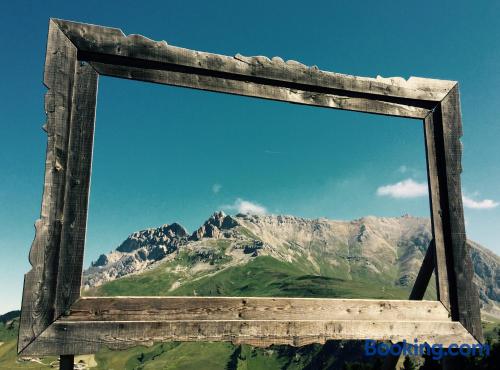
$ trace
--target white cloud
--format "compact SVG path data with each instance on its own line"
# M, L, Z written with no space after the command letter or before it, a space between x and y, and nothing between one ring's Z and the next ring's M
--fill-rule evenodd
M217 183L216 183L212 185L212 192L215 194L219 193L222 187L222 185Z
M464 207L470 208L473 209L491 209L496 207L500 204L490 199L486 199L477 201L468 197L468 196L463 195L462 198Z
M413 180L409 178L400 182L379 187L377 190L377 195L382 196L389 196L395 198L413 198L427 195L428 189L427 183L418 183Z
M402 165L398 167L396 172L404 175L410 178L410 177L417 178L421 177L422 173L422 171L416 168L406 165Z
M408 172L408 167L405 165L403 165L398 168L398 172L403 173L403 174L407 172Z
M229 205L225 205L221 207L223 209L237 211L238 213L247 214L263 215L267 213L267 208L257 203L252 202L239 198L237 198L233 204Z

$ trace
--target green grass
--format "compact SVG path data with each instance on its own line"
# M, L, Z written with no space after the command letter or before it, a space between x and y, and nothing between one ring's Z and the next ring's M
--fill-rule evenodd
M254 240L261 240L261 238L260 238L253 233L252 231L245 227L240 225L236 227L237 233L238 233L247 237Z
M500 320L494 319L490 317L488 317L488 321L483 321L482 323L483 333L485 340L491 343L496 343L500 341Z
M367 298L377 298L408 299L408 288L399 287L373 279L348 280L311 274L302 264L282 262L268 256L260 256L243 265L228 268L208 276L203 276L196 280L188 282L173 291L169 290L176 278L162 265L155 269L144 273L119 279L104 285L96 291L94 295L111 296L129 295L144 296L156 296L160 295L171 296L268 296L291 297Z
M206 342L202 343L187 342L183 343L172 342L168 343L157 344L151 347L145 347L141 346L121 351L113 351L106 349L98 353L95 358L99 366L93 369L98 370L131 370L174 369L178 370L189 369L198 369L215 370L224 369L230 358L234 350L234 346L229 343L210 343Z
M172 272L176 266L191 266L198 261L193 260L189 252L178 254L175 260L160 264L157 268L143 273L122 278L106 284L95 291L93 295L115 296L120 295L152 296L156 295L245 296L310 297L354 298L380 298L407 299L409 287L394 286L387 277L375 278L369 275L356 275L355 281L345 274L344 266L339 266L339 271L320 265L321 276L314 274L317 270L305 257L295 263L282 262L268 256L256 257L246 264L227 268L207 276L201 274L194 281L190 276L185 276L188 282L173 291L169 291L173 282L183 277L183 272ZM190 342L179 343L172 342L158 344L148 347L136 347L121 351L113 351L105 348L94 356L98 366L93 370L149 370L156 369L179 370L189 369L218 370L290 370L334 368L344 360L343 350L337 354L337 345L313 345L297 348L285 346L275 346L265 349L244 345L234 345L230 343ZM0 370L35 369L48 369L50 363L57 358L52 357L43 359L43 364L28 362L21 363L16 360L17 321L9 325L0 324L0 342L5 342L0 348ZM485 334L490 337L498 338L497 332L500 325L496 322L483 323ZM214 263L218 261L217 256L224 255L229 243L215 243L210 245L216 251ZM359 356L359 348L351 351Z
M50 363L56 360L56 357L47 357L42 360L43 364L33 363L35 362L18 361L17 354L17 340L19 319L17 318L11 322L4 324L0 322L0 342L4 343L0 347L0 370L7 370L28 369L32 370L37 369L49 369Z

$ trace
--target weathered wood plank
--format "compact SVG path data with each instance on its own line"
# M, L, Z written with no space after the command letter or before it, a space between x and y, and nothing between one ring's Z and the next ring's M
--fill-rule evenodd
M422 119L428 115L429 109L379 100L369 99L362 97L351 97L303 90L239 80L180 72L141 68L130 66L108 64L91 61L90 63L100 74L109 76L198 89L267 99L307 105L355 111L387 115Z
M438 119L439 125L437 131L443 136L436 141L442 140L442 150L441 156L445 165L445 170L441 175L446 188L446 198L441 207L444 217L443 225L445 232L446 262L447 260L451 310L452 318L461 322L464 327L479 341L483 341L479 302L478 290L473 281L474 273L469 249L466 242L465 225L464 221L460 175L462 171L461 163L462 149L460 138L462 134L462 127L458 84L450 92L442 102L440 108L436 110L435 115Z
M54 317L58 317L68 310L73 302L80 296L84 246L85 239L89 191L90 183L92 154L98 74L89 64L81 62L77 65L73 90L71 108L71 124L68 145L68 153L63 218L60 243L59 260Z
M422 300L424 296L434 269L435 265L435 244L433 239L430 243L423 260L418 274L415 280L411 293L410 292L409 300Z
M191 50L172 46L163 41L154 41L140 35L131 35L127 36L119 29L73 22L55 19L60 28L78 48L80 52L92 53L96 56L90 58L113 56L155 63L161 63L179 67L202 70L209 74L215 72L222 74L237 76L244 76L246 80L259 79L273 80L273 85L282 85L286 82L326 88L355 93L377 95L388 98L390 97L437 102L441 100L456 82L450 81L441 81L419 78L411 78L407 81L402 78L369 78L322 71L315 67L308 67L294 61L284 62L281 58L253 57L245 57L238 54L233 57ZM340 95L350 95L345 93Z
M57 275L61 226L63 219L63 212L68 152L67 147L70 117L70 102L76 64L77 50L52 20L49 24L49 30L45 66L44 83L48 90L45 96L45 110L48 118L45 127L48 138L46 156L44 186L40 218L35 224L36 234L29 255L29 259L32 269L25 275L18 346L18 352L23 349L54 321L54 304L56 293Z
M389 320L442 321L449 320L449 313L439 301L370 300L366 299L330 299L296 298L214 297L86 297L78 300L71 308L69 315L61 317L61 321L144 321L183 320L350 320Z
M156 342L171 341L231 341L235 343L244 343L264 347L273 344L286 344L296 346L301 346L313 343L323 343L327 340L373 339L378 340L390 340L395 342L416 338L419 342L438 343L446 346L452 343L477 343L459 322L441 321L393 321L337 320L333 321L317 320L253 320L191 321L143 321L139 322L129 321L88 321L66 322L56 321L40 336L41 342L36 342L28 348L26 355L42 355L51 353L70 354L95 353L104 346L113 349L121 349L138 345L151 345Z
M434 120L434 113L432 113L424 119L424 129L426 152L427 168L429 192L429 196L431 212L431 221L433 237L435 249L435 261L436 283L438 298L449 311L450 309L450 304L448 278L448 269L446 260L445 241L444 236L442 207L446 193L445 183L443 179L443 174L445 173L444 164L440 159L443 154L443 147L437 144L438 137L443 137L436 130L436 126Z

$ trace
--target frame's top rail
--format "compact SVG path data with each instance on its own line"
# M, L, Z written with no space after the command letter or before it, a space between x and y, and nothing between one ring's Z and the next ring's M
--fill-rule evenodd
M324 71L315 66L310 67L293 60L285 61L279 57L270 58L263 56L248 57L237 54L233 57L187 49L169 45L164 41L155 41L140 35L125 35L121 29L80 23L57 19L51 19L71 41L85 57L90 59L97 58L102 61L103 56L113 56L115 63L117 56L190 68L240 76L248 78L252 77L284 83L291 83L336 90L340 95L343 93L351 97L353 93L375 95L388 98L399 98L435 102L440 102L457 83L453 81L411 77L407 80L401 77L383 78L379 76L375 78L361 77Z

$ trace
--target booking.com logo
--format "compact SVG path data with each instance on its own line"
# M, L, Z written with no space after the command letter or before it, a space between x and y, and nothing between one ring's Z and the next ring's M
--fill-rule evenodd
M442 344L436 344L430 345L425 342L420 344L416 338L413 343L409 343L405 340L402 342L393 344L384 342L378 342L374 340L369 339L365 340L364 351L365 356L401 356L417 356L430 355L433 360L439 360L445 357L468 356L489 356L490 352L490 346L487 344L463 344L459 345L455 343L450 344L447 348L444 348Z

